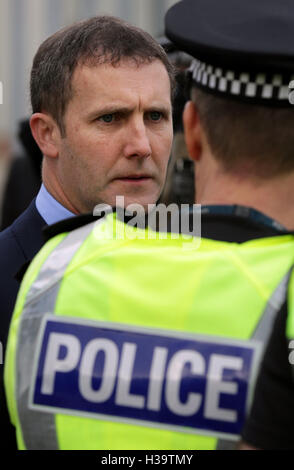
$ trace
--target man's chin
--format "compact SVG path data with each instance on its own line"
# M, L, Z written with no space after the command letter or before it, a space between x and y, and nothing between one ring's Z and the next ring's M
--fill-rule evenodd
M110 205L121 207L127 209L128 205L132 209L135 204L138 208L142 207L144 211L148 210L149 205L153 206L157 201L159 197L160 193L159 189L153 185L153 188L148 188L148 191L135 191L131 190L129 193L125 191L120 193L116 193L116 195L111 198L112 204Z
M112 208L119 207L131 212L146 212L152 210L152 209L158 200L160 196L160 192L157 186L156 190L150 191L141 192L141 194L136 194L123 192L103 197L99 197L100 201L94 205L94 211L97 207L102 209L103 205L108 211Z
M153 194L153 197L147 197L137 198L124 196L118 197L116 199L116 207L121 207L128 211L141 213L142 212L146 212L152 209L156 203L157 199L155 199Z

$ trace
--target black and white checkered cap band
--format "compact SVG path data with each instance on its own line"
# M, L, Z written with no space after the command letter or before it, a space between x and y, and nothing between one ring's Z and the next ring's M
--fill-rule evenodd
M191 62L189 70L192 76L193 81L203 87L219 93L240 97L256 99L265 101L288 102L289 94L289 82L294 79L294 75L286 77L279 74L270 74L239 72L224 69L207 64L196 59Z

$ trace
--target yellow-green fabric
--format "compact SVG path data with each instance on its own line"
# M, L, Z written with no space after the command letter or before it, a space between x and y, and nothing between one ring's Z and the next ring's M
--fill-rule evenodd
M294 339L294 270L293 270L290 277L288 287L287 309L288 313L287 316L286 331L286 335L288 339Z
M270 238L254 240L239 244L202 239L199 247L193 247L193 242L183 237L176 239L169 235L164 239L148 239L147 231L131 228L125 229L138 235L131 240L126 237L118 240L105 236L113 228L111 215L101 225L93 225L93 229L68 265L61 282L53 312L56 316L78 318L166 330L172 330L227 338L247 340L251 337L273 292L292 264L294 251L294 236L283 235ZM218 438L127 424L58 413L55 418L59 449L214 449ZM24 279L14 312L8 340L5 369L5 382L11 420L16 425L19 448L24 448L15 400L17 383L15 377L18 328L27 293L45 260L67 234L63 234L50 241L41 251L31 265ZM124 231L122 221L115 228Z
M11 390L15 390L15 380L16 376L14 367L18 333L20 319L24 301L31 285L37 277L39 270L47 257L67 234L60 234L49 241L35 257L33 262L27 271L20 288L14 309L13 320L10 327L7 348L7 352L5 356L5 380L10 386ZM16 427L17 440L19 448L24 449L24 446L20 427L18 424L16 403L13 393L8 393L6 396L8 408L9 410L12 424Z

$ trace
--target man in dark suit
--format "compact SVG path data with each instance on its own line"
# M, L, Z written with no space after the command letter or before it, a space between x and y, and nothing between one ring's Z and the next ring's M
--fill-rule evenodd
M32 133L43 155L42 177L43 183L37 197L23 214L9 227L0 234L0 278L1 282L0 303L0 340L4 347L4 362L8 327L19 285L15 277L24 264L29 262L42 246L42 227L78 214L92 212L97 204L106 203L112 206L117 204L117 196L123 196L125 206L131 203L139 203L145 207L157 201L164 185L172 141L171 97L174 83L173 69L164 51L148 33L113 17L97 17L73 25L54 34L41 45L34 59L31 75L31 98L33 114L30 121ZM1 394L0 424L4 426L5 437L1 444L8 448L8 422L3 398ZM2 394L3 365L1 365L0 388Z

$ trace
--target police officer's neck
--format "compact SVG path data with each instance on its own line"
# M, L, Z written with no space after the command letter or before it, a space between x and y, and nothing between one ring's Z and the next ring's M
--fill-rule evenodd
M204 205L228 205L237 204L253 208L262 212L277 221L289 230L294 230L294 172L287 175L269 179L254 178L245 173L231 174L220 169L219 164L205 165L200 161L195 173L196 203Z

